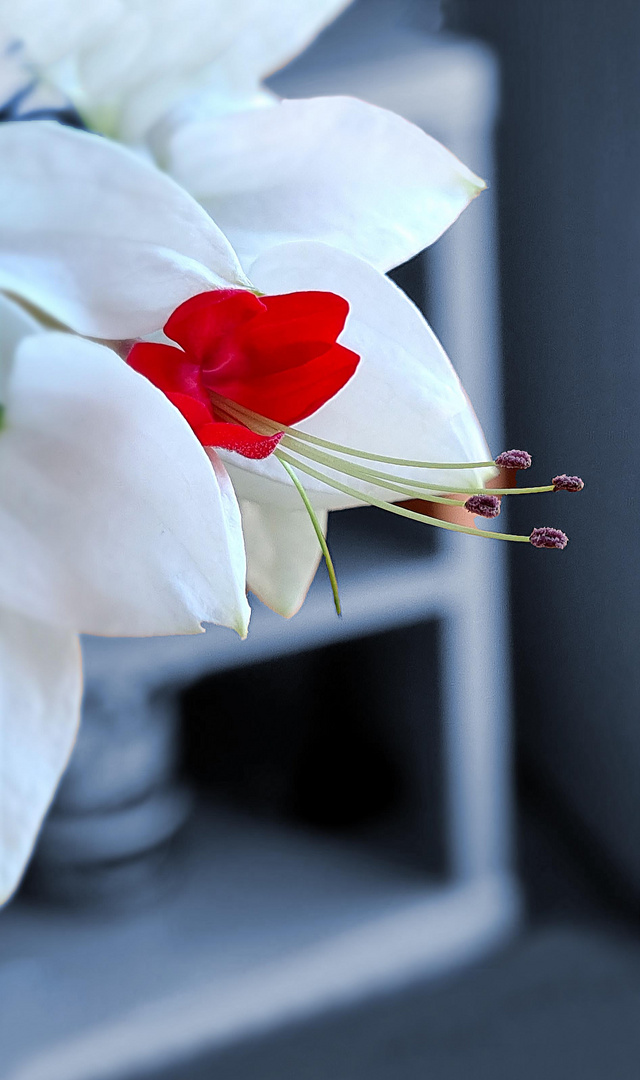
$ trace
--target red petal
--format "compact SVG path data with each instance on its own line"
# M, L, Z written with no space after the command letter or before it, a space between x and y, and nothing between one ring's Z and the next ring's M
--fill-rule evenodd
M128 363L162 390L183 415L200 441L203 445L230 449L254 459L266 458L274 450L282 436L278 434L271 436L259 435L241 425L218 421L207 395L199 386L199 370L181 350L163 344L149 343L139 343L133 347L127 358ZM195 382L196 393L190 389ZM198 376L194 379L193 368Z
M304 337L333 344L344 328L349 310L348 302L336 294L319 291L308 291L263 297L262 302L267 310L269 324L273 327L280 327L283 335L287 324L295 326L297 333Z
M205 387L228 399L244 405L260 415L288 424L294 423L315 411L339 390L353 374L359 360L355 354L336 344L336 338L343 328L348 312L348 304L343 298L326 292L307 292L263 297L260 310L252 319L244 319L234 332L217 339L215 348L210 350L202 369L202 380Z
M278 423L292 425L315 412L336 394L354 374L360 359L358 355L340 345L335 345L320 356L296 367L292 373L290 369L262 375L240 381L221 381L216 385L217 392L260 415Z
M203 445L237 452L247 458L259 460L267 457L274 451L282 437L282 432L271 436L260 435L241 425L229 423L218 423L214 422L209 424L197 433L199 438Z
M171 314L164 331L185 350L162 344L141 343L133 347L127 361L167 394L183 413L204 445L223 447L250 457L265 457L274 450L281 436L260 436L242 425L221 420L211 403L210 391L279 423L291 425L315 412L338 393L355 372L360 357L335 342L345 325L349 307L344 298L328 292L302 292L258 298L247 290L213 290L190 298Z
M201 384L199 366L191 362L184 352L174 347L156 343L139 343L134 346L127 357L127 363L147 378L167 396L183 415L199 439L202 429L215 418L209 398Z
M265 305L252 293L246 290L213 290L192 297L177 308L164 326L164 331L168 337L180 344L187 354L200 364L213 360L220 342L227 334L235 335L244 322L265 311Z
M198 438L205 445L212 445L205 440L203 433L207 427L211 426L214 421L214 417L211 407L196 399L187 395L172 391L165 392L167 397L179 410L187 421Z
M127 363L141 374L145 375L151 382L166 393L172 390L191 395L208 404L209 399L202 385L200 373L200 365L196 363L180 349L159 343L138 343L132 348L127 357Z
M218 342L203 365L203 382L221 393L216 384L222 376L230 389L234 383L249 380L267 373L293 369L331 349L344 326L349 306L342 298L330 293L308 292L261 298L263 310L237 327L234 332Z

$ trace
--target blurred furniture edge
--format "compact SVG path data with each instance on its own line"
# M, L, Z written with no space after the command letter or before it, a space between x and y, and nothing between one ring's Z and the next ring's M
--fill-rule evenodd
M256 603L247 642L215 627L200 637L132 641L87 639L84 644L88 708L124 724L137 714L142 731L151 726L159 689L168 694L207 673L429 619L440 619L443 635L442 672L450 881L436 882L325 841L222 815L206 827L183 891L141 915L103 922L15 903L0 919L0 992L3 1057L7 1080L124 1080L188 1058L192 1053L470 961L507 937L517 924L521 902L512 869L510 828L509 671L503 545L446 533L435 555L361 566L341 576L345 619L336 620L324 582L316 582L300 614L287 623ZM397 30L378 43L379 56L350 57L345 67L299 62L276 80L278 91L287 96L348 92L398 111L442 140L482 176L492 175L492 134L497 98L496 63L485 47L458 39L432 39ZM430 291L435 324L473 400L492 447L500 449L499 370L493 204L489 194L476 202L429 254ZM105 801L100 844L117 856L117 834L127 843L128 829L119 829L118 813L127 812L126 785L150 781L139 773L123 782L114 806ZM171 722L167 719L153 770L171 772ZM260 863L270 850L280 871L260 884ZM179 801L163 811L167 835L184 812ZM158 815L153 808L139 826L141 853Z

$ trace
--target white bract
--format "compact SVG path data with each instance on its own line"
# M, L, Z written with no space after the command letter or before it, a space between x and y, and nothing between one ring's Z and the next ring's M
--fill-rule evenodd
M0 287L24 298L73 330L96 338L131 339L158 333L179 302L223 284L235 288L248 285L229 244L196 201L168 178L127 150L98 137L43 123L8 125L0 131ZM339 342L362 357L355 374L343 389L298 427L312 436L383 457L456 462L487 462L489 455L478 421L449 361L421 314L399 289L368 262L351 253L317 242L294 242L274 246L261 254L251 269L252 286L266 294L325 289L346 298L351 309ZM250 587L275 609L289 616L300 605L317 566L318 549L298 494L280 462L273 457L258 462L227 451L224 456L243 511ZM381 497L398 501L408 495L351 474L346 477L348 493L308 474L303 479L313 505L326 523L326 511ZM398 470L376 459L366 464L411 480L474 490L495 473L487 466L456 471Z
M238 505L223 466L214 468L179 412L149 382L132 371L110 348L68 334L43 332L38 324L7 298L0 295L0 355L2 419L0 430L0 903L15 889L72 747L78 723L82 683L78 632L105 635L150 635L200 632L202 621L224 624L245 635L249 614L245 593L245 565Z
M54 81L79 110L88 127L125 142L136 143L201 203L230 241L247 271L257 256L276 244L296 240L316 240L340 247L387 272L434 242L486 185L442 145L414 125L386 110L347 96L281 101L260 87L263 76L286 62L346 5L345 0L223 0L93 0L0 0L0 17L24 43L26 56L43 78Z
M205 93L212 107L222 110L252 105L263 97L260 87L263 78L288 62L349 4L348 0L100 0L0 0L0 32L23 45L25 63L37 76L58 88L76 107L87 126L128 142L138 142L172 105L192 95Z
M184 121L166 138L159 155L160 164L207 209L237 251L246 270L258 255L275 244L295 240L319 240L361 257L383 272L401 264L437 240L486 185L441 144L414 125L390 111L350 97L325 97L277 102L270 107Z

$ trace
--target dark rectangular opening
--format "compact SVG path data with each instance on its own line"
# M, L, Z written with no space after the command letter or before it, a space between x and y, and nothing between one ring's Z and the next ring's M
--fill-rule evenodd
M191 781L210 798L264 818L360 843L393 860L422 867L429 874L445 873L443 756L438 623L431 621L207 677L183 695L184 767Z

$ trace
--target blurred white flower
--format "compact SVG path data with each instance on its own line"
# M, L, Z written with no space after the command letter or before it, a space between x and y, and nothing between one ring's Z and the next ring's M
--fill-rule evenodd
M261 252L280 242L317 239L359 256L386 272L436 241L486 184L444 147L414 125L386 110L347 96L280 101L261 87L260 80L299 51L326 23L348 5L342 0L237 0L236 4L215 0L103 0L89 4L75 0L0 0L0 18L24 44L26 57L42 78L53 81L79 110L88 127L129 143L151 156L205 207L239 254L246 271Z
M0 903L17 885L42 820L72 748L78 721L82 681L78 633L131 636L200 632L202 620L230 626L245 636L249 614L245 593L245 565L239 508L223 466L214 467L184 420L167 398L106 347L69 334L46 332L19 307L0 294L0 354L2 421L0 428Z
M478 421L448 359L419 311L383 274L358 256L316 241L279 244L263 252L253 264L250 284L227 240L196 201L169 178L125 148L95 136L44 123L6 125L0 132L0 285L77 332L102 339L137 339L158 333L182 302L222 287L236 291L256 289L262 294L329 293L340 302L317 317L327 349L337 347L335 380L324 383L323 365L304 366L314 350L284 349L297 325L303 327L298 340L309 340L307 325L291 300L282 305L282 328L274 327L270 345L255 347L251 363L238 347L233 314L229 353L217 353L220 309L192 327L202 349L210 348L211 368L226 364L232 384L239 370L250 393L234 401L276 424L271 434L294 422L303 434L374 456L366 465L381 472L378 483L347 458L324 469L313 448L290 453L301 470L320 471L320 478L307 472L304 479L309 498L325 526L327 510L374 500L399 501L419 492L401 485L430 484L437 499L438 485L475 491L494 473ZM290 615L302 601L317 565L318 553L312 527L289 474L273 453L261 458L233 449L233 440L216 441L218 430L208 445L228 447L222 451L243 509L250 587L277 610ZM218 428L245 427L248 443L256 429L252 418L229 415L230 401L209 401ZM290 419L264 411L271 406L269 378L286 370L279 388ZM413 469L413 460L483 464L462 471ZM181 371L186 355L173 348L174 361ZM382 459L389 457L404 459L400 469ZM350 368L346 352L361 361ZM180 405L198 429L183 398ZM170 390L163 374L156 381Z
M56 86L76 107L88 127L136 144L177 101L203 91L222 110L250 105L261 98L261 80L297 55L352 0L130 0L0 0L0 30L23 45L25 63L43 80Z

